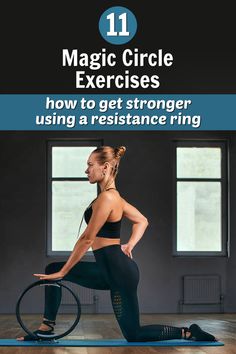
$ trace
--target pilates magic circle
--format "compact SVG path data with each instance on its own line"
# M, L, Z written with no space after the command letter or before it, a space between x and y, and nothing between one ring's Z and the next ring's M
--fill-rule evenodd
M19 324L24 331L31 337L35 339L35 341L40 340L50 340L48 341L56 340L63 337L67 336L68 334L72 332L79 322L81 314L81 305L78 297L71 288L64 284L63 280L48 281L43 280L39 280L29 285L21 294L17 302L16 307L16 317ZM32 332L28 325L26 324L25 319L23 307L24 298L28 295L28 298L25 300L28 302L30 297L34 296L34 293L32 293L32 289L38 289L41 287L46 288L57 288L61 291L63 288L63 291L68 293L74 300L74 304L76 305L76 309L74 318L73 323L69 325L67 329L62 332L58 333L53 333L47 334L43 332L37 331Z

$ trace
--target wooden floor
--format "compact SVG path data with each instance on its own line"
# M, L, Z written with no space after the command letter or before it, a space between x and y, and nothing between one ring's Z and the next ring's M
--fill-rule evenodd
M198 323L204 329L212 333L221 341L225 343L225 347L124 347L82 348L80 347L73 348L23 347L0 347L1 354L29 354L33 353L42 354L109 354L151 354L155 353L166 354L232 354L236 354L236 314L202 314L195 315L191 314L169 315L141 315L141 325L150 324L167 324L180 327L183 326L188 326L192 323ZM114 339L123 338L113 315L97 315L82 315L80 322L75 330L68 336L63 339ZM0 338L15 338L23 333L16 320L14 315L0 315Z

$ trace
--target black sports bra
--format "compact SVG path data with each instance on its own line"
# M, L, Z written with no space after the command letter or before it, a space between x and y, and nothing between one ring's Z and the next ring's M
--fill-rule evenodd
M96 236L98 237L115 238L120 238L121 223L122 219L118 220L120 221L112 222L105 222L101 229L98 232ZM84 214L84 218L87 224L88 224L90 219L92 215L92 203L97 199L95 199L85 211Z

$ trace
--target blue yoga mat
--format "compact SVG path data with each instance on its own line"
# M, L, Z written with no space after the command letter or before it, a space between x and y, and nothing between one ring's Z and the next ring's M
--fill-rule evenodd
M16 346L25 347L30 346L30 347L34 346L51 347L117 347L146 346L157 346L164 347L171 346L169 347L176 346L222 346L225 344L221 342L205 342L185 340L181 339L177 340L169 340L146 342L128 342L123 339L102 339L96 340L98 339L90 340L68 340L46 341L18 341L15 339L0 339L0 346L7 346L11 347Z

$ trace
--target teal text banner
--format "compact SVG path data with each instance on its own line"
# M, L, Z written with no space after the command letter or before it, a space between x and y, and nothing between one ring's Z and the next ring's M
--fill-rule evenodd
M102 130L219 130L236 130L236 94L194 94L190 95L186 94L150 95L139 94L135 95L112 95L90 95L64 94L60 95L48 94L2 94L0 97L0 130L77 130L81 131Z

